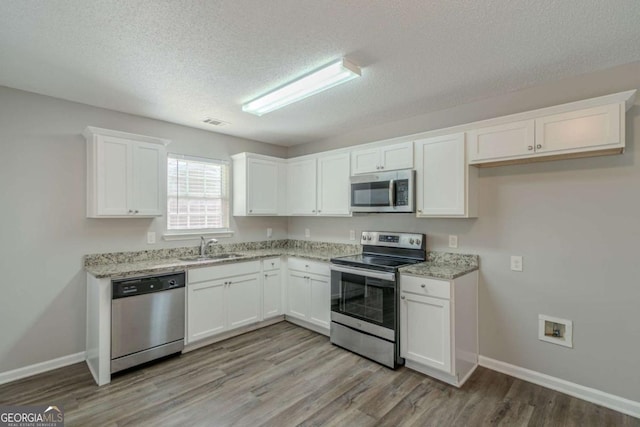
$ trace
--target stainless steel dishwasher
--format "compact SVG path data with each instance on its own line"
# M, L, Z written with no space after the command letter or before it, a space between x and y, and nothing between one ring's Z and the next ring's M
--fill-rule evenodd
M185 272L125 279L112 281L111 353L111 374L158 358L180 352L184 347L185 319Z

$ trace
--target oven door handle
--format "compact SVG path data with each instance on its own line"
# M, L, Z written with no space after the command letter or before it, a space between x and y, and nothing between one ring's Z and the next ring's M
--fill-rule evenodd
M346 267L334 264L330 264L330 269L333 271L352 274L360 276L374 278L388 281L395 282L396 278L395 273L382 272L374 271L360 268Z
M395 207L396 204L395 199L395 182L392 178L389 182L389 204L391 207Z

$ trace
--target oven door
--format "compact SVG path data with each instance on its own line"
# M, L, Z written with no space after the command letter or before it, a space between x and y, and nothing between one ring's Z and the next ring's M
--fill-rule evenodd
M396 340L397 319L396 286L396 273L391 273L348 267L340 265L331 265L331 321L392 341Z

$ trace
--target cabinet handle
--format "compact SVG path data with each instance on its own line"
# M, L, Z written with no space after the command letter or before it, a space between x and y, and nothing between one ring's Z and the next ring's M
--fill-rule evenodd
M422 213L422 210L420 209L419 208L417 212L419 213Z
M315 208L313 211L312 209L312 213L315 213L316 212Z
M309 268L309 265L305 265L305 268Z
M533 146L529 145L528 148L529 151L533 150Z
M383 170L384 170L384 166L380 166L380 169Z
M275 265L275 263L273 262L271 262L272 267L276 266Z
M322 212L320 211L322 210L318 210L318 213Z
M540 144L536 145L537 150L538 149L541 149L543 147L541 146L543 145Z
M134 212L130 209L131 210L128 210L129 215L130 214Z
M249 212L252 213L253 211L254 210L250 209Z
M405 297L404 294L403 296L402 294L401 299L403 299L404 301Z
M135 215L136 214L140 212L137 210L134 211Z
M426 285L425 284L421 284L421 288L426 288Z

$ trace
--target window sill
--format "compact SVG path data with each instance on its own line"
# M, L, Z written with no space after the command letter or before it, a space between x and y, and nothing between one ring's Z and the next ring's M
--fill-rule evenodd
M208 230L206 231L202 231L176 232L166 233L162 236L163 240L167 241L190 240L199 240L202 236L206 238L209 237L221 238L222 237L231 237L235 234L233 230L224 230L214 231Z

